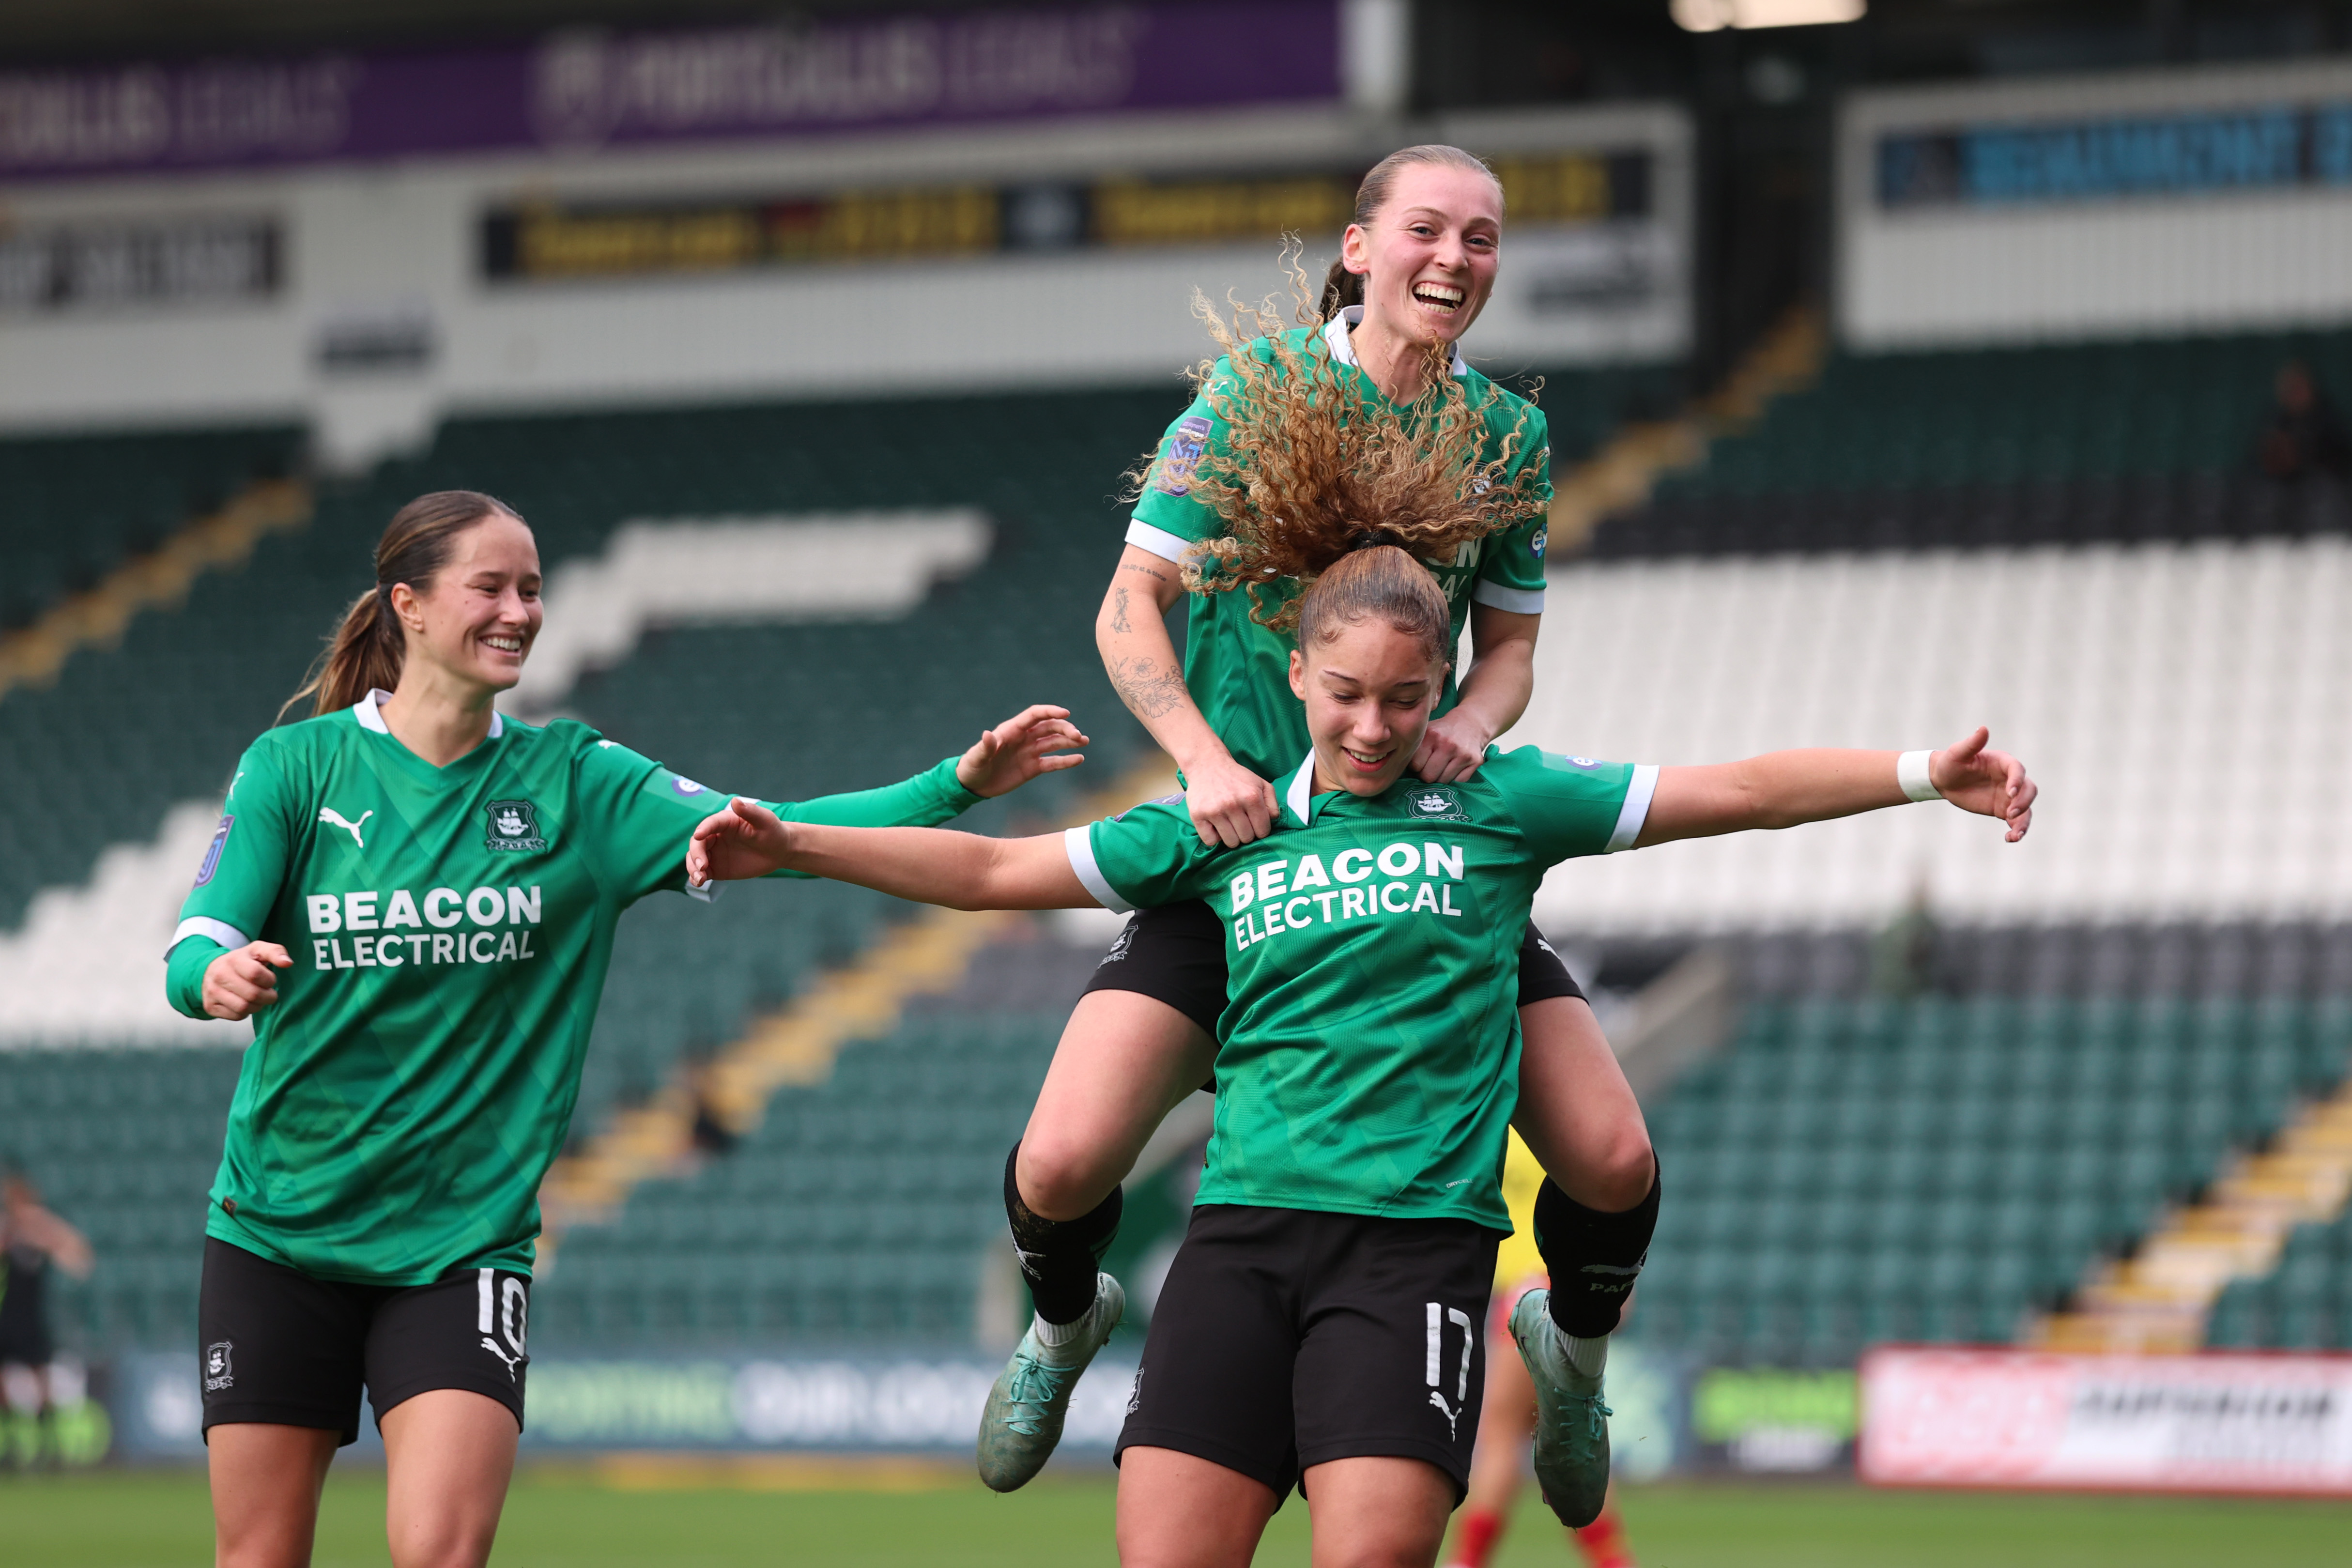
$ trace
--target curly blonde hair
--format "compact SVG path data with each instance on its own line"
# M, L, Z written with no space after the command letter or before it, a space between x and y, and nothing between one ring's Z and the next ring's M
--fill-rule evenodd
M1342 374L1319 331L1296 342L1283 333L1280 309L1272 298L1256 306L1231 298L1232 321L1196 291L1192 307L1223 353L1193 368L1194 384L1227 432L1222 447L1204 446L1187 474L1172 474L1155 454L1129 475L1130 500L1152 483L1181 484L1216 510L1229 532L1192 546L1181 565L1186 587L1204 594L1248 589L1253 620L1280 633L1296 629L1300 595L1325 571L1355 549L1394 544L1426 564L1446 562L1465 543L1515 525L1541 509L1542 465L1520 464L1530 414L1523 405L1494 458L1483 460L1487 407L1473 405L1450 363L1451 345L1431 344L1422 393L1400 406L1369 396L1363 376ZM1298 266L1295 245L1283 257L1298 293L1300 321L1316 322L1320 294Z

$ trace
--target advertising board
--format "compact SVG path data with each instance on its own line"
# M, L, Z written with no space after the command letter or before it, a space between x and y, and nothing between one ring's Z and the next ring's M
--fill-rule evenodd
M2352 1495L2352 1355L2256 1352L2084 1356L2007 1349L1885 1347L1870 1352L1862 1362L1857 1470L1864 1480L1882 1486L2019 1488Z

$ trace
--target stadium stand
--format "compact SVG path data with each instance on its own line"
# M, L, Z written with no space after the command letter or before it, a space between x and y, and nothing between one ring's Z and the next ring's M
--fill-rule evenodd
M2308 364L2323 392L2352 396L2352 331L2235 334L2048 346L1832 356L1813 386L1780 398L1748 430L1713 442L1702 464L1665 477L1650 503L1603 522L1591 547L1598 557L2018 545L2341 531L2352 525L2352 508L2339 484L2277 485L2257 473L2254 458L2278 370L2291 360Z
M35 1177L47 1202L86 1233L97 1258L95 1272L87 1283L55 1277L58 1330L67 1344L87 1354L138 1344L178 1348L192 1344L206 1193L219 1162L224 1123L242 1058L236 1050L166 1048L24 1050L0 1054L0 1154Z
M24 626L52 603L94 584L122 560L154 548L184 521L214 509L254 479L286 474L299 459L303 435L296 427L255 427L117 435L25 437L0 440L0 493L8 502L0 511L0 546L9 568L0 579L0 634Z
M2208 1342L2213 1345L2238 1348L2352 1350L2352 1208L2331 1222L2298 1226L2290 1237L2274 1271L2259 1279L2236 1281L2221 1296L2208 1330Z
M1735 943L1754 1000L1729 1047L1680 1083L1649 1116L1671 1189L1632 1330L1643 1340L1726 1363L1845 1365L1871 1341L2008 1342L2067 1295L2095 1260L2130 1247L2166 1205L2200 1192L2236 1149L2261 1143L2300 1100L2335 1086L2352 1059L2352 994L2346 991L2352 935L2343 931L2107 930L1938 933L1916 972L1914 995L1871 994L1869 956L1855 938L1790 938ZM2248 970L2272 941L2320 957L2313 965Z

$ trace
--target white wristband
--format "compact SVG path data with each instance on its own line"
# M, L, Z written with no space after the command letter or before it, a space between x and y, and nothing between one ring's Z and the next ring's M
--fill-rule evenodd
M1897 764L1896 775L1898 784L1909 800L1915 802L1927 802L1944 798L1931 779L1929 763L1934 752L1927 750L1916 750L1901 753Z

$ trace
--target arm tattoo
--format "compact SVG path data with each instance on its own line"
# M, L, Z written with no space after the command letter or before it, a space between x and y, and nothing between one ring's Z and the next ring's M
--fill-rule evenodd
M1139 573L1163 583L1170 580L1166 574L1157 569L1132 563L1121 564L1119 570Z
M1114 589L1114 612L1111 628L1114 633L1124 634L1131 632L1132 628L1127 615L1129 592L1125 586L1118 586Z
M1112 664L1108 668L1115 688L1127 706L1141 719L1150 720L1165 715L1190 699L1181 670L1160 665L1150 658L1135 658Z

